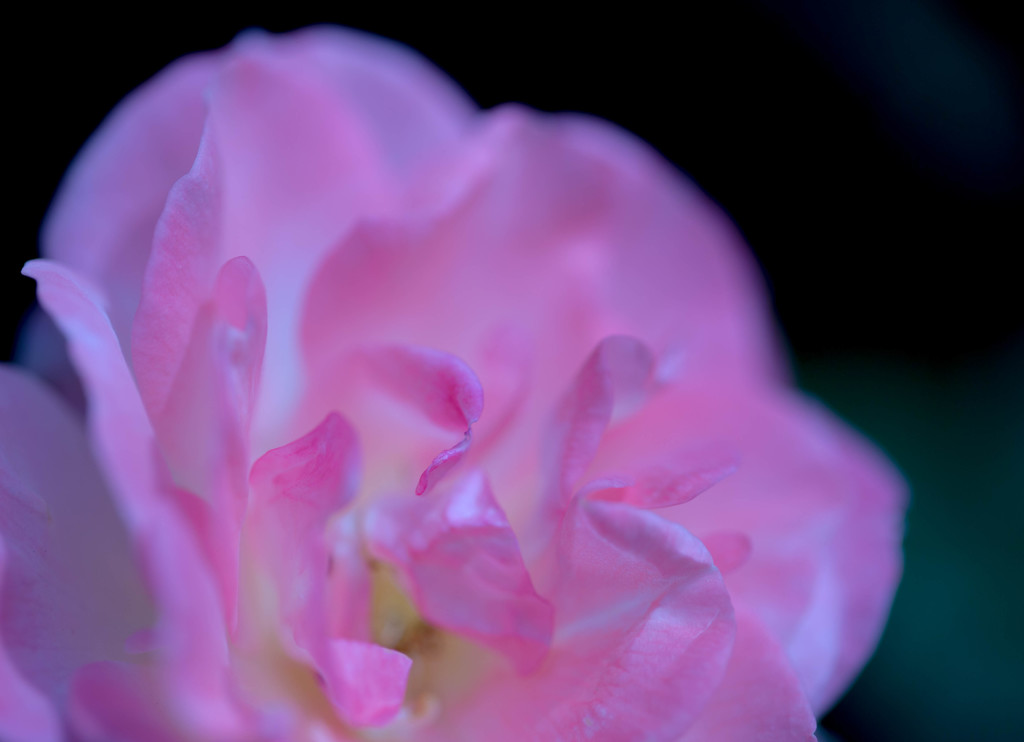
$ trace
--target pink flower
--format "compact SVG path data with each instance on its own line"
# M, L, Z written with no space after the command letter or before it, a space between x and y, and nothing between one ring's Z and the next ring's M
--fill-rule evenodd
M900 570L903 484L879 453L789 386L756 268L726 217L642 143L601 121L505 107L482 113L450 81L408 50L365 35L320 27L280 37L246 34L227 49L179 61L120 105L79 157L59 193L44 232L44 259L27 264L42 305L62 332L87 401L86 421L22 368L0 368L0 737L12 740L767 740L805 740L869 655L880 633ZM30 339L49 376L64 374L41 324Z

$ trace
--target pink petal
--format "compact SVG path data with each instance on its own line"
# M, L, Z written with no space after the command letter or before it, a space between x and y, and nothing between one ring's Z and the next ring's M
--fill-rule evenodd
M376 726L388 722L401 708L411 661L400 653L365 642L335 637L338 630L351 629L338 614L336 600L351 601L369 610L369 584L350 571L345 575L349 561L337 534L328 534L328 518L351 501L358 485L359 448L354 429L339 415L332 412L317 428L289 445L268 452L253 465L250 481L254 493L247 534L254 544L254 557L260 559L273 575L284 620L291 629L298 660L308 659L317 670L338 713L352 726ZM332 594L345 589L356 591Z
M371 643L337 639L330 644L332 664L335 669L331 679L332 697L346 721L356 726L377 726L387 723L397 714L402 705L412 660L403 654Z
M301 438L283 447L269 451L253 464L250 479L253 499L246 532L254 541L254 557L264 562L275 578L283 611L289 620L301 622L311 582L327 580L327 558L321 558L324 547L328 517L348 504L354 496L358 485L360 456L356 433L340 415L331 412L319 426ZM294 626L305 640L312 640L305 626ZM324 617L315 617L318 622L324 622Z
M623 505L575 499L569 508L559 537L558 578L550 591L557 621L551 652L536 673L526 678L490 677L477 684L478 690L451 712L456 721L449 734L506 741L527 739L553 742L581 737L622 742L639 739L674 742L700 714L725 671L733 640L734 622L728 594L703 545L682 528L653 514Z
M90 742L106 742L110 740L146 740L150 742L179 742L182 738L173 721L159 705L160 690L152 674L145 666L107 662L90 664L82 668L75 677L69 716L77 738Z
M46 386L14 367L0 366L0 528L6 548L7 563L0 605L0 629L9 659L20 674L59 707L63 706L70 677L80 664L96 660L123 657L124 639L153 620L153 610L135 560L130 540L90 452L90 445L80 422Z
M813 742L816 722L796 676L779 644L757 619L741 612L737 617L736 641L725 676L699 718L683 738L681 742L787 742L794 741Z
M429 622L478 642L506 655L522 673L534 668L548 650L552 628L551 606L536 593L520 554L516 537L483 476L474 472L427 500L396 498L380 502L366 515L365 532L368 548L375 557L396 567L418 609Z
M650 351L636 339L620 336L613 336L602 341L592 353L556 407L545 450L549 452L549 473L558 503L563 509L572 493L573 485L586 469L596 451L605 429L611 421L615 407L635 403L642 397L650 382L654 364Z
M599 499L624 502L639 507L652 509L670 507L688 502L737 470L739 457L729 448L718 445L706 445L695 449L691 448L663 454L652 461L633 461L625 470L629 474L606 475L585 485L579 494Z
M471 427L480 417L483 407L483 393L476 375L463 361L449 354L431 349L411 346L393 346L364 351L363 358L375 383L392 396L420 411L433 423L442 429L464 433L461 441L437 455L421 476L416 487L416 495L423 495L457 464L468 450L471 442Z
M89 428L98 459L110 485L115 502L125 522L150 587L157 610L155 633L163 661L169 699L188 722L215 734L227 734L241 723L226 685L227 649L224 620L207 564L201 558L196 535L188 530L175 504L168 473L160 467L154 436L114 333L97 294L66 268L41 260L28 263L23 271L37 280L39 300L67 336L71 354L85 385L90 405Z
M250 261L240 257L227 262L218 273L211 299L200 307L184 356L163 409L149 411L163 455L179 485L198 495L206 503L181 503L191 511L205 508L209 513L192 521L214 566L221 593L224 613L234 626L238 586L239 534L248 496L246 479L248 471L250 422L258 390L266 335L266 300L261 279ZM188 500L188 493L181 493L181 499Z
M686 446L698 446L709 440L729 441L742 458L742 466L706 495L664 513L700 535L730 531L744 533L750 542L749 559L729 573L726 580L735 603L759 617L786 651L816 712L824 710L873 648L886 617L900 568L904 486L887 462L818 407L785 392L769 388L701 381L664 391L652 404L608 431L594 460L593 470L618 469L628 460L648 460Z
M9 657L4 645L4 636L0 633L0 734L13 742L55 742L59 739L57 718L53 707L42 694L26 681ZM6 565L6 548L0 535L0 590L4 588ZM6 598L0 604L6 603Z
M747 562L751 555L752 547L750 539L746 534L735 531L718 531L701 537L701 540L705 545L711 555L716 566L723 575L731 573Z
M438 149L458 141L476 108L471 99L444 74L416 52L395 42L348 29L322 26L306 29L275 39L274 44L302 63L322 70L334 89L358 115L375 139L389 169L405 174L414 169Z

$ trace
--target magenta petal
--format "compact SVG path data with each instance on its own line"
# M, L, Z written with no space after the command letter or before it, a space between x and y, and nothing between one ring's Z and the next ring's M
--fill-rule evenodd
M796 676L779 644L756 618L741 612L737 617L736 641L725 676L698 720L681 742L813 742L816 723Z
M11 661L5 648L5 637L0 631L0 736L13 742L55 742L59 739L57 718L54 708L40 692L25 680ZM2 599L6 568L6 548L0 535L0 597ZM0 609L5 608L5 600L0 600Z
M482 474L473 473L452 484L450 488L427 500L396 498L379 503L368 513L365 525L367 545L373 555L397 568L415 604L428 621L504 653L523 673L536 666L549 648L553 619L550 605L536 593L520 553L516 537Z
M412 660L404 654L370 643L338 639L331 642L330 651L334 670L331 687L331 698L349 723L358 726L379 726L391 720L401 708Z

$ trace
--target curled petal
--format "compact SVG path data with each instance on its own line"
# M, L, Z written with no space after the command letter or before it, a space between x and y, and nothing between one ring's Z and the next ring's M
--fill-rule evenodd
M253 499L246 534L252 541L253 553L273 575L284 615L289 622L302 622L312 582L327 580L328 563L323 556L328 517L351 502L358 485L360 456L355 430L339 415L331 412L313 431L287 445L268 452L253 464L250 479ZM312 638L305 626L292 626L306 641ZM312 618L318 622L325 620L317 616Z
M544 449L547 457L547 475L551 492L549 496L549 509L564 509L572 492L573 486L589 465L598 448L601 438L615 411L635 406L641 402L652 381L654 362L651 352L638 340L623 336L611 336L597 345L556 407Z

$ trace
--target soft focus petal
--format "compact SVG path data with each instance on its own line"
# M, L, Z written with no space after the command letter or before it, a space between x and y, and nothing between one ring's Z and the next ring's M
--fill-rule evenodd
M128 537L90 453L89 443L78 419L40 382L12 367L0 365L0 532L5 543L7 561L0 598L0 631L9 659L20 674L61 709L72 673L84 662L124 657L124 640L152 621L152 610Z
M13 742L55 742L58 738L58 723L55 709L40 692L25 680L9 657L4 645L4 637L0 633L0 734ZM0 592L4 586L6 567L6 550L2 535L0 535ZM5 601L0 600L0 609Z
M754 617L742 613L737 616L736 640L725 676L698 720L683 738L681 742L812 742L816 725L813 714L784 653L775 640Z
M662 453L649 462L641 459L630 462L629 468L605 475L586 484L580 492L594 499L603 499L628 503L640 508L659 509L682 504L691 500L736 471L739 465L738 457L729 446L710 444L698 447Z
M149 742L179 742L182 738L174 722L159 705L159 690L152 672L141 666L109 662L91 664L83 667L75 677L69 715L77 737L88 742L108 742L112 740L145 740Z
M157 611L156 641L163 663L163 679L168 698L197 727L225 734L232 733L240 723L226 687L227 651L224 620L207 564L202 559L195 534L190 532L172 503L168 473L161 469L153 434L98 291L66 269L42 260L28 263L24 272L37 280L40 302L66 334L72 358L84 380L90 406L89 429L96 446L96 452L147 578Z
M344 718L350 723L357 726L378 726L391 720L401 707L412 661L404 654L370 643L338 639L330 644L332 665L335 669L332 678L333 697Z
M550 604L537 595L520 553L516 537L483 476L474 472L442 491L422 500L399 498L383 501L368 513L365 526L367 545L372 555L396 568L414 603L428 621L505 654L524 673L537 665L547 651L552 633L552 612Z

